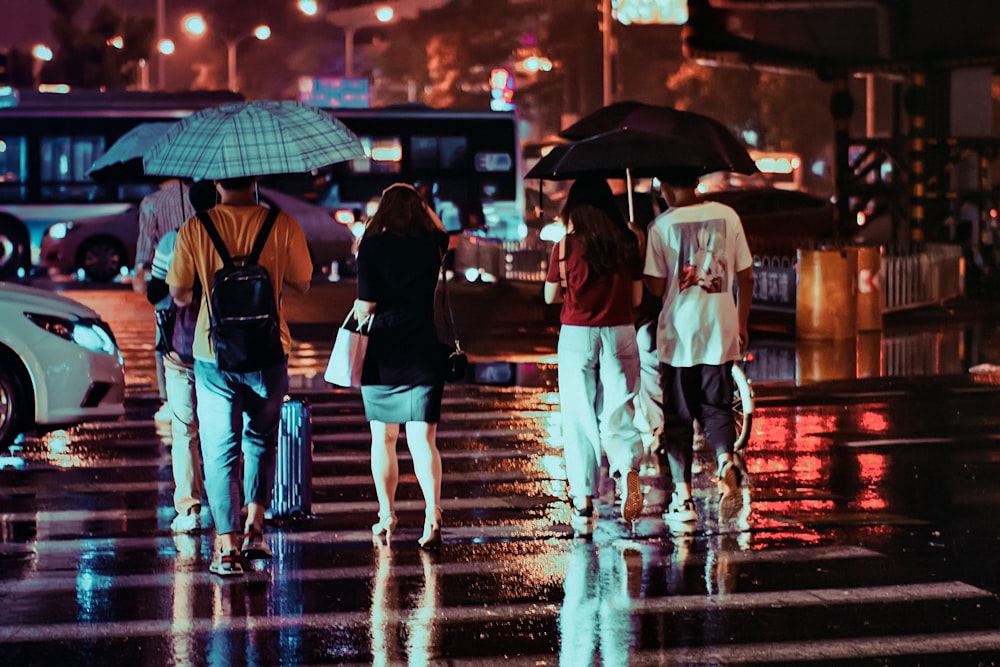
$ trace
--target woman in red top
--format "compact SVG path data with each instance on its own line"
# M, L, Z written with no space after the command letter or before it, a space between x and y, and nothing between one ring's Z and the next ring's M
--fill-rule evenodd
M570 493L573 503L573 527L579 534L591 534L596 516L593 500L598 495L602 454L607 454L611 475L619 481L622 519L631 523L642 511L643 499L636 465L643 448L635 425L633 401L639 382L639 366L634 324L635 309L642 297L642 268L637 240L620 213L607 182L593 177L576 180L569 191L563 213L568 233L554 248L545 285L546 302L563 301L558 349L558 371L564 452Z

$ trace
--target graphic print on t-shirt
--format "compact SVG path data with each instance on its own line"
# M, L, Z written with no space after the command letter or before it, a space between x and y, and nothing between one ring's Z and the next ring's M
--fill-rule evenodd
M680 236L679 258L681 267L679 288L681 292L690 287L698 287L708 293L723 293L731 282L725 257L726 241L726 223L724 219L710 220L678 224Z

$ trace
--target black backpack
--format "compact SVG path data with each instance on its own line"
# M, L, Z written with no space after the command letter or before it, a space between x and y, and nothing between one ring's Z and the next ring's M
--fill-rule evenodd
M266 268L257 263L264 244L279 212L277 207L271 207L248 256L232 258L210 217L203 210L198 215L225 265L215 274L209 300L210 329L209 334L219 368L224 371L241 372L258 371L282 363L285 357L280 335L280 323L272 281Z

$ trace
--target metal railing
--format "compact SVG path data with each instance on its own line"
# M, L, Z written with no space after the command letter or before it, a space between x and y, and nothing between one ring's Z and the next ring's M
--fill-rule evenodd
M964 294L964 263L961 246L952 244L923 244L920 248L882 253L878 282L882 290L882 312L887 313L940 304ZM754 253L754 309L795 312L797 300L796 287L796 256L785 251L777 254Z
M929 244L903 251L886 251L881 258L880 280L883 293L883 313L893 312L939 304L964 294L964 268L961 246L953 244ZM461 271L474 267L498 281L506 280L544 282L552 245L536 238L519 242L503 242L491 239L464 236L459 245L456 257L456 270ZM779 246L765 243L755 248L755 308L794 312L796 305L795 287L796 257L793 249L790 255L787 240ZM803 241L802 246L816 247L816 242Z
M964 268L961 246L952 244L926 244L917 251L903 254L883 254L881 273L883 277L883 313L939 304L964 294Z

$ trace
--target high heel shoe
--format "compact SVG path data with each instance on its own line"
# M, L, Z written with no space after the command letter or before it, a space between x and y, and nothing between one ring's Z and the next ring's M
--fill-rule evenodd
M441 545L442 541L441 530L442 517L440 509L426 513L424 531L423 535L418 542L420 548L430 550L438 549Z
M380 513L378 522L372 525L373 538L384 538L388 542L395 527L397 522L397 518L395 512L391 512L386 514Z

